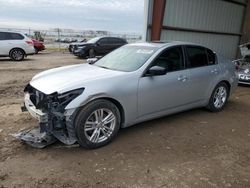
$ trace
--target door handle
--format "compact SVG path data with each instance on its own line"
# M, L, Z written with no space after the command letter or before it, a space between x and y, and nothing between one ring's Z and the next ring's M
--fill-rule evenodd
M214 74L218 74L219 71L216 69L210 71L212 72L210 73Z
M181 76L183 75L180 76L177 78L179 82L180 81L184 82L188 79L187 78L186 76Z

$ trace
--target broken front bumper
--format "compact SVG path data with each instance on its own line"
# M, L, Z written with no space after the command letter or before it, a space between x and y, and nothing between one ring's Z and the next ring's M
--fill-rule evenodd
M239 83L241 84L245 84L250 85L250 75L244 74L239 73Z
M30 94L25 92L24 104L21 111L28 111L33 117L39 121L39 126L33 129L29 130L25 130L13 135L15 137L34 147L41 148L56 142L57 139L65 144L70 145L74 144L77 140L75 134L75 130L73 125L73 121L75 116L75 110L74 109L66 111L62 113L55 110L55 109L44 112L36 107L33 103L30 98Z
M28 93L25 94L24 102L24 106L31 115L32 116L36 119L41 123L45 123L48 122L48 114L41 111L42 110L36 109L36 107L35 106L30 99L30 94ZM24 109L23 107L22 109Z

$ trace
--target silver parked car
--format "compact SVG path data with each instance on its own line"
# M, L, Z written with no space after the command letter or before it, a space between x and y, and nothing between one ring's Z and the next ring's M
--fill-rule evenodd
M36 75L25 88L25 105L22 110L27 109L31 115L39 120L39 129L22 132L17 135L18 138L36 147L43 147L48 144L54 142L55 138L66 144L73 144L77 142L82 146L88 148L95 148L103 146L109 143L117 134L120 128L127 127L148 120L175 113L197 107L206 107L210 110L216 112L222 110L226 103L229 96L235 89L238 83L238 77L235 69L235 65L230 61L223 58L207 48L193 44L178 42L171 42L167 43L139 43L126 45L110 53L92 64L75 65L62 67L49 70Z
M250 85L250 62L245 60L245 59L241 60L235 60L237 61L236 64L238 68L239 82L241 84L243 84Z
M241 59L234 60L234 62L238 71L239 81L240 84L243 84L250 85L250 43L246 43L239 46L242 57Z

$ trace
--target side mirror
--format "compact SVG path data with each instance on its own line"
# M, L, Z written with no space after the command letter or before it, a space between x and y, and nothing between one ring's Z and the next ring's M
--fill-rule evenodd
M93 64L99 59L97 58L88 58L87 61L88 62L86 63Z
M167 69L159 66L154 66L152 67L147 71L147 75L151 76L164 75L167 73Z

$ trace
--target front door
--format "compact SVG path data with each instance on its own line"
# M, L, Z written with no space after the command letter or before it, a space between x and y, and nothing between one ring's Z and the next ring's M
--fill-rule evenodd
M184 57L182 47L178 46L179 47L173 47L162 52L154 61L149 67L158 66L163 67L167 69L167 73L165 75L153 76L149 76L145 75L139 79L138 94L138 110L139 116L149 115L155 113L177 107L180 107L188 103L190 99L189 94L190 93L189 89L190 83L189 79L190 75L188 70L185 70L184 61Z
M97 45L95 51L96 51L98 55L102 55L106 54L109 50L110 47L108 46L110 46L108 42L108 39L107 38L104 38L100 39L97 43Z

